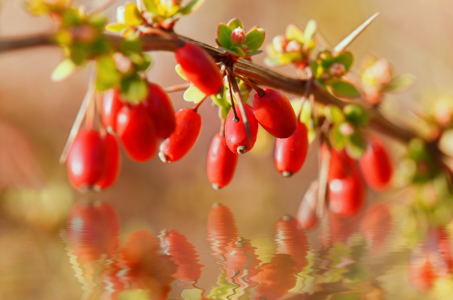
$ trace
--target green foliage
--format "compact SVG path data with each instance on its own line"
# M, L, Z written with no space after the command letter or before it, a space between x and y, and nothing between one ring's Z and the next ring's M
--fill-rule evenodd
M360 96L360 95L356 87L350 83L346 81L340 80L332 80L326 82L326 85L331 93L338 97L345 98L355 98Z

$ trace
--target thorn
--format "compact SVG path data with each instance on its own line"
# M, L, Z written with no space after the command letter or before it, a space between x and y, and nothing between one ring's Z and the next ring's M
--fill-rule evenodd
M159 153L158 155L162 162L166 163L167 161L168 163L168 158L166 156L163 152L159 152Z
M238 146L237 151L239 154L245 154L248 150L247 146L243 145L242 146Z
M288 178L292 176L293 174L293 172L289 171L283 171L281 174L284 176L282 177Z
M376 19L379 14L380 13L376 13L368 19L338 44L334 48L332 54L334 55L340 52L345 50L365 29Z

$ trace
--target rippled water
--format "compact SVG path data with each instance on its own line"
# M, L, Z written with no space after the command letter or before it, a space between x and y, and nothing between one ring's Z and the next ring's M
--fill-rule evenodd
M450 299L452 259L448 228L430 227L422 238L414 239L411 234L404 237L405 228L410 232L410 216L384 202L374 203L358 216L343 218L327 212L315 227L308 230L301 228L301 220L286 214L275 222L274 231L262 236L242 237L232 211L225 205L215 203L207 212L204 238L190 240L187 236L195 236L193 232L181 230L167 229L155 233L139 228L123 228L114 207L106 203L81 201L73 205L66 227L61 233L70 266L81 287L83 299L304 299Z

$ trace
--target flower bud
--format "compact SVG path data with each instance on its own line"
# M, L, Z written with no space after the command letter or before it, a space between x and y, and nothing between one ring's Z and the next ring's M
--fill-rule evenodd
M392 76L392 69L391 65L387 60L383 59L378 59L371 68L371 71L377 82L382 86L387 84L391 82Z
M355 131L353 125L348 122L344 122L346 123L341 124L339 128L340 133L344 136L351 136L354 132Z
M339 63L334 63L329 67L329 71L331 75L331 76L335 77L339 77L344 75L346 72L346 70L343 64Z
M246 40L246 36L245 32L243 28L237 27L238 28L234 29L230 36L230 39L232 43L238 45L238 44L242 44Z
M272 42L274 47L277 52L285 52L286 47L288 43L288 41L284 35L278 35L273 38L273 42Z
M249 48L247 45L243 44L242 46L242 50L245 52L247 52Z
M298 41L294 40L292 40L287 44L286 49L287 52L301 52L302 50L302 46Z

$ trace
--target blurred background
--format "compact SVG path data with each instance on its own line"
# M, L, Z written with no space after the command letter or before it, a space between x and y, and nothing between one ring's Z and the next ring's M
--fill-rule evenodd
M44 47L0 54L0 299L80 299L83 292L68 255L67 246L61 237L71 205L78 200L102 200L115 208L119 216L122 239L133 230L145 229L157 235L162 229L174 229L185 235L198 251L203 270L197 285L209 291L215 285L219 271L218 258L212 256L206 234L207 215L214 202L221 202L233 212L240 235L250 239L262 261L269 261L276 248L273 242L275 224L283 214L295 215L303 196L318 173L318 143L313 143L302 171L289 179L284 178L274 169L272 154L273 139L263 136L252 153L240 157L235 177L229 186L219 191L213 190L206 176L206 157L211 139L217 132L220 124L217 109L206 104L199 109L203 124L200 136L191 152L178 163L164 164L157 158L142 164L132 162L123 155L121 175L115 186L101 193L81 194L73 190L68 181L65 166L57 163L86 90L91 69L87 66L59 84L52 82L49 75L63 58L61 50L56 47ZM266 29L266 45L275 35L282 34L290 22L303 28L309 19L316 19L319 31L333 46L375 12L380 12L380 16L349 48L356 60L352 69L358 71L361 57L370 52L391 62L398 74L409 72L417 77L416 85L405 92L386 97L383 105L390 117L398 116L397 122L411 123L410 110L429 98L430 93L450 91L453 74L453 38L453 1L449 0L341 0L269 0L225 1L207 0L199 11L180 20L175 29L177 33L213 45L218 24L227 22L234 17L241 19L247 29L256 25ZM453 287L450 276L435 282L435 292L420 294L407 277L410 252L417 242L415 238L397 236L385 251L370 252L362 262L368 273L359 281L371 298L356 298L339 295L331 299L446 299ZM48 18L28 15L20 0L1 0L0 5L0 37L8 37L35 34L53 29ZM184 82L174 71L175 62L173 53L152 53L153 63L148 73L149 79L164 87ZM368 190L367 203L379 200L397 203L394 214L398 214L398 204L404 207L403 199L391 191L380 195ZM176 109L190 106L182 97L182 92L170 94ZM312 247L319 245L319 230L307 234ZM118 1L105 11L112 22L115 17L116 7L126 1ZM295 76L293 66L278 68L281 73ZM399 152L391 144L389 150L396 162ZM265 52L253 58L256 63L263 64ZM181 286L169 294L174 298L180 298ZM394 226L392 234L405 227ZM92 5L94 1L77 1ZM377 267L375 262L382 262L383 266Z

